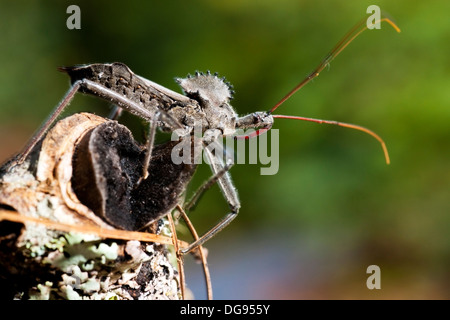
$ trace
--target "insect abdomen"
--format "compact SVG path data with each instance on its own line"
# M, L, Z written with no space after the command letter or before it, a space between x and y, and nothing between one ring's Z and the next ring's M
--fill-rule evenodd
M80 80L88 80L96 83L121 95L134 102L142 104L149 109L159 108L164 109L168 109L174 102L173 100L154 89L145 85L125 64L116 62L109 64L99 64L79 65L68 67L60 67L59 70L65 72L70 76L72 84ZM84 93L93 94L90 90L81 86L80 91ZM99 96L98 91L94 95Z

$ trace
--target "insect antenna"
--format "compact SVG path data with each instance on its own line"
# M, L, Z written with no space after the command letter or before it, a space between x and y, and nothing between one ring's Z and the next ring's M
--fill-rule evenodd
M279 118L299 120L313 122L321 124L330 124L357 130L364 132L370 135L379 141L382 147L385 158L386 163L390 165L390 160L388 151L385 143L381 137L370 129L357 125L353 124L335 121L331 120L327 120L311 118L297 116L277 115L273 115L273 118Z
M314 71L313 71L304 79L287 94L277 103L270 109L269 113L273 113L276 109L288 99L295 93L312 80L317 77L324 68L333 60L358 36L364 31L369 28L368 27L365 19L363 19L350 30L336 45L330 52L321 62ZM398 27L391 19L385 17L376 22L375 20L375 24L385 21L391 25L398 33L400 30Z
M287 94L268 111L268 114L272 114L275 110L294 94L312 80L318 76L323 69L329 65L331 61L335 59L350 43L364 31L368 29L367 20L363 19L352 28L335 46L330 52L312 72L297 85ZM390 163L389 155L385 144L381 137L374 132L364 127L352 124L335 121L317 119L293 116L273 115L274 118L279 118L292 119L320 123L336 125L357 130L362 131L372 136L380 142L385 156L386 164ZM399 28L390 18L382 17L382 18L374 22L375 25L384 21L391 25L397 32L401 32Z

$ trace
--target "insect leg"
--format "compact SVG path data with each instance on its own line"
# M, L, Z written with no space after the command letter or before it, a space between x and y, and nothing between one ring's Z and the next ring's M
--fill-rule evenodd
M228 171L229 171L234 164L233 156L229 154L226 149L222 148L222 146L216 142L214 142L215 146L214 147L216 151L220 154L224 154L226 159L226 163L221 170L212 176L199 187L191 198L183 208L187 211L192 210L196 205L198 201L205 192L210 188Z
M122 105L127 109L134 111L146 119L151 119L152 115L150 111L115 92L96 83L89 80L83 79L75 82L65 95L63 99L50 115L38 131L33 136L13 164L13 165L20 164L24 161L31 151L42 138L61 113L69 104L78 90L82 87L101 97L106 97L113 101Z
M220 178L228 171L232 168L232 164L228 164L230 165L225 165L225 167L220 170L217 174L212 176L199 187L184 208L187 211L192 210L196 205L198 201L204 193L205 192L215 184L218 180Z
M123 111L123 109L116 105L114 105L112 109L110 114L108 116L109 119L116 120L120 117Z
M142 118L148 121L153 118L154 112L118 93L102 85L90 80L84 79L80 81L80 85L88 91L96 96L109 100L114 103L125 109L131 113L137 115Z
M148 174L148 169L150 166L151 157L154 144L155 137L157 125L157 121L159 117L160 112L156 112L155 117L151 120L149 122L149 135L147 141L146 154L144 162L142 175L137 184L138 185L144 180L148 178L149 172Z
M101 97L105 97L117 103L128 111L139 116L148 121L150 126L149 135L147 142L147 148L142 175L137 184L138 185L148 177L148 169L150 165L151 158L158 121L162 120L175 130L183 127L180 123L164 110L152 111L133 101L99 84L89 80L82 80L84 87Z
M212 228L197 240L190 244L187 248L182 250L182 253L186 254L198 246L201 245L223 229L230 224L232 220L236 217L240 208L240 204L236 190L231 180L231 176L227 170L222 176L217 179L220 188L224 196L230 207L231 212L226 215L217 225ZM208 147L204 149L205 153L209 161L211 168L215 177L218 175L224 167L223 161L218 157L212 154Z
M76 81L68 91L61 102L59 104L53 111L48 118L36 133L32 137L26 146L15 161L15 164L21 164L27 157L31 151L42 138L49 129L53 123L61 113L69 104L73 98L75 94L79 89L82 81Z
M100 84L90 80L83 79L76 82L77 84L79 81L79 86L83 87L89 93L109 101L115 104L133 114L147 121L151 121L154 119L156 111L160 113L161 121L167 122L167 124L174 130L180 128L184 128L178 121L165 111L161 109L151 109L141 104L135 102L131 100L125 96L110 89Z

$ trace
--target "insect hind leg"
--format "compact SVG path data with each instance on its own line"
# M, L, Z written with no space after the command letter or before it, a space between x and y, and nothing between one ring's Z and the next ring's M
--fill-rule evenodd
M43 137L50 128L55 121L65 108L69 105L73 98L76 92L79 90L83 80L80 80L75 82L65 95L63 99L52 112L45 122L41 126L35 134L34 134L25 147L17 157L12 166L18 165L24 162L32 150L36 145Z

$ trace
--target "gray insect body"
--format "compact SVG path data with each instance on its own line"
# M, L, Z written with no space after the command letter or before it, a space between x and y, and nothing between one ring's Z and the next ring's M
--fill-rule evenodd
M221 136L226 136L235 134L237 128L270 128L273 122L272 116L266 112L258 112L239 118L230 104L233 93L229 84L215 74L197 72L194 76L176 79L186 95L182 95L135 74L124 63L112 63L110 64L91 64L59 68L70 75L72 85L67 94L38 132L32 139L21 155L17 162L22 162L78 91L99 97L111 102L133 114L146 120L150 123L150 128L145 159L141 178L137 185L147 178L151 160L156 128L168 131L180 131L182 139L191 135L194 127L201 127L203 134L201 142L210 165L213 175L199 190L205 190L207 186L217 182L230 208L230 212L215 226L199 239L190 245L184 252L188 252L202 244L230 223L236 216L240 208L240 204L236 190L232 182L228 171L234 162L229 158L223 161L220 157L216 157L208 147L211 143L216 145L215 151L222 150L216 140ZM168 213L162 210L159 217L156 213L155 219L163 216Z
M254 137L271 128L275 118L291 119L330 124L359 130L371 135L381 143L388 164L389 158L384 141L376 134L369 129L356 125L334 121L294 116L273 115L273 112L296 92L319 75L322 70L351 42L366 28L366 20L364 19L350 30L314 70L268 111L255 112L239 118L230 103L233 94L230 85L216 75L198 73L183 79L176 79L186 95L182 95L135 74L124 63L94 64L60 68L60 70L68 73L71 78L72 86L61 102L18 157L14 163L22 163L78 91L100 97L148 121L150 125L146 154L142 174L137 185L147 178L150 165L155 135L157 127L164 130L181 132L181 138L186 138L193 134L193 128L201 127L203 135L201 142L213 173L212 177L199 190L204 190L213 183L217 182L230 208L230 212L215 226L183 251L188 252L205 242L230 223L236 216L240 207L240 202L228 171L233 163L228 158L224 161L219 157L214 156L208 146L215 143L220 136L234 135L237 129L258 128L253 134L236 138L245 138ZM389 18L382 18L379 22L386 21L399 32L398 28ZM167 212L159 212L161 217ZM196 192L194 199L198 198Z
M153 121L157 112L163 112L162 119L157 119L157 127L168 130L180 129L180 126L191 128L195 126L201 126L203 132L209 129L218 129L222 135L233 135L238 127L238 117L230 103L232 96L230 85L216 75L199 73L194 76L175 79L187 95L182 95L135 74L124 63L113 63L109 64L94 64L71 67L64 67L59 69L69 74L73 85L80 81L80 92L92 94L111 101L129 112L149 121ZM262 123L258 121L252 121L251 126L246 123L245 128L258 126Z

